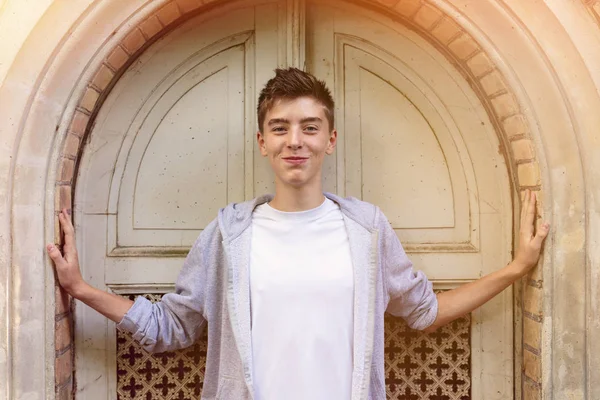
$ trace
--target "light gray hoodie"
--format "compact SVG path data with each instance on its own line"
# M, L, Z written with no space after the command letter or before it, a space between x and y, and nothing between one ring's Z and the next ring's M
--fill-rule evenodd
M249 268L252 212L256 206L271 200L273 196L263 196L248 202L231 204L220 210L218 217L204 229L189 252L177 281L175 293L166 294L159 303L153 304L140 296L117 327L132 333L134 338L148 351L157 352L174 350L190 346L197 340L204 326L208 324L208 347L202 400L239 400L253 399L253 372L252 367ZM352 400L385 400L384 345L384 312L404 318L413 329L423 329L431 325L437 316L437 300L430 283L422 272L415 272L389 222L377 206L352 198L342 198L332 194L324 194L339 205L342 211L350 245L354 274L354 339L352 385Z

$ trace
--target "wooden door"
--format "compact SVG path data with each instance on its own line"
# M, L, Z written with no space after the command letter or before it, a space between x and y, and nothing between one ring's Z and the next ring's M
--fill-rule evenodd
M75 202L78 241L85 278L94 286L125 295L143 294L152 297L171 290L186 254L196 237L225 204L252 198L272 181L268 167L260 158L255 144L257 88L261 88L277 66L287 63L286 3L262 1L258 4L227 5L195 18L154 44L122 77L102 107L82 159ZM78 305L76 311L76 360L77 398L91 399L134 398L167 396L180 387L186 387L185 397L199 388L186 386L187 381L175 386L164 376L185 357L182 353L177 361L165 356L164 363L131 349L116 332L115 325L85 306ZM142 386L137 379L137 371L145 367L150 380ZM141 390L150 385L152 392Z
M303 66L327 82L334 92L339 143L336 153L325 161L324 184L326 190L371 201L383 209L415 264L433 280L437 290L445 290L499 268L509 261L511 246L511 207L507 171L492 127L481 104L465 80L438 51L413 32L392 19L349 3L288 1L227 3L189 21L150 47L119 81L102 107L82 158L75 198L75 220L84 276L95 286L128 296L143 295L155 300L172 288L188 249L206 224L229 202L246 200L274 189L272 172L255 145L257 95L277 66ZM513 395L512 296L508 290L475 313L432 335L418 335L393 318L386 320L386 376L389 398L507 399ZM76 398L85 399L134 398L199 398L206 347L204 341L184 351L151 356L136 346L129 335L116 332L115 325L85 306L76 306Z
M343 2L307 2L306 57L308 70L325 79L335 92L337 129L339 133L337 156L329 160L326 181L328 189L346 196L353 196L380 205L416 267L423 270L434 283L434 290L445 290L476 279L507 264L511 253L511 207L508 176L503 157L498 152L499 144L482 105L465 80L443 56L425 40L389 17ZM386 367L388 394L392 398L499 399L513 398L513 355L512 292L507 290L479 310L432 335L423 335L412 332L391 317L386 324Z

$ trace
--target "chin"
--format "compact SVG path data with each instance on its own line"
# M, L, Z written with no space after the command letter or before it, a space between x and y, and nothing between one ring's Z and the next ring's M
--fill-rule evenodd
M286 176L288 177L281 177L279 178L280 182L287 186L296 188L300 188L305 185L310 181L304 177L292 177Z
M285 185L296 188L300 188L306 185L307 182L304 180L287 180L283 181Z

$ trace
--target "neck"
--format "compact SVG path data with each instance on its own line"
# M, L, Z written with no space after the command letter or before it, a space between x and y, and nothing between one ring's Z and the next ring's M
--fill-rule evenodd
M301 187L292 187L276 181L276 188L275 195L269 203L270 206L280 211L289 212L293 212L304 211L315 208L321 205L325 198L323 194L322 187L319 179L318 181L318 185L308 185Z

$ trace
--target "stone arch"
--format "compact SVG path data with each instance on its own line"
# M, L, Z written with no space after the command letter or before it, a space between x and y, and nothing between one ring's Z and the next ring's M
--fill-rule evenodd
M377 8L400 20L424 36L451 60L475 89L500 135L516 192L527 188L542 191L542 181L550 182L543 170L547 169L534 114L525 111L531 106L528 99L500 55L490 51L491 46L483 46L484 39L462 15L443 0L420 1L416 0L360 1L364 5ZM116 30L82 71L78 70L82 79L69 88L73 95L63 96L67 101L50 105L61 109L62 121L54 131L61 143L54 145L54 152L48 159L58 161L50 170L57 173L55 179L48 178L47 183L56 182L56 188L47 187L47 194L54 196L54 203L47 208L57 211L64 207L70 208L78 157L85 141L85 136L93 124L95 115L105 97L119 77L146 47L185 20L209 7L226 4L231 1L161 0L132 11L130 16ZM543 278L540 269L526 282L523 303L525 331L524 370L524 390L541 397L542 342L543 310L542 298ZM62 342L63 325L70 329L68 300L57 290L56 304L57 334L54 342L57 350L54 373L57 394L68 392L72 382L69 360L72 350L69 340ZM55 218L53 238L60 244L60 232ZM44 79L40 78L40 83L32 95L32 100L43 89ZM27 130L29 115L23 118L20 129ZM27 175L16 165L16 174ZM48 60L48 68L52 69L54 60ZM544 185L544 197L549 197ZM549 209L542 204L541 209Z
M517 191L534 190L540 198L542 189L540 169L532 140L528 121L513 89L507 83L503 73L480 43L451 15L433 2L416 0L365 0L358 3L386 13L423 36L452 62L474 89L494 125L504 149L498 149L505 155L512 177L512 183ZM62 157L57 175L56 212L65 207L70 208L77 169L76 165L86 136L90 131L97 113L111 89L126 70L147 47L177 26L200 12L227 1L215 1L202 4L195 0L171 0L152 11L140 22L120 35L124 38L111 49L85 84L85 89L76 106L61 153ZM522 354L525 369L523 379L536 390L541 390L541 379L533 371L541 369L541 332L538 328L544 317L539 301L543 283L540 269L524 283L523 296L522 322L528 332L526 343L518 347ZM539 209L544 209L541 203Z

